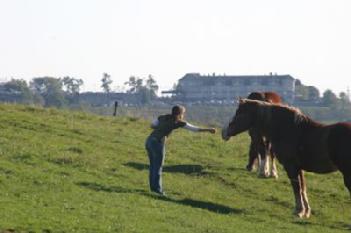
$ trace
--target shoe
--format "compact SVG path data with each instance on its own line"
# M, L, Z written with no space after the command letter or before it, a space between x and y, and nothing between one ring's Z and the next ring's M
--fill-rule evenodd
M153 191L151 192L153 192L160 196L166 197L166 193L162 191L151 190Z

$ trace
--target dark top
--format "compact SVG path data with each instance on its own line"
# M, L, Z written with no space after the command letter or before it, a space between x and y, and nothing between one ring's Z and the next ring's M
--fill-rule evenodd
M151 136L156 138L161 141L163 141L165 137L169 136L173 130L178 128L183 127L186 125L186 122L182 121L175 122L175 120L173 116L169 114L165 115L162 115L158 117L158 124L154 129L150 135Z

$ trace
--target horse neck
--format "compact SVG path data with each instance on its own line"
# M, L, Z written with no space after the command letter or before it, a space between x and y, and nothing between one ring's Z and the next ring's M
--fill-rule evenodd
M272 106L270 105L263 105L258 107L256 119L254 127L265 136L269 137L270 135L269 129L271 128L272 122Z

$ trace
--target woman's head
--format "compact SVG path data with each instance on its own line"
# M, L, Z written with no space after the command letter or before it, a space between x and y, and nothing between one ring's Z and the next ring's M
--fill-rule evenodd
M172 107L172 116L177 120L182 120L184 116L186 110L185 107L184 107L180 105L176 105Z

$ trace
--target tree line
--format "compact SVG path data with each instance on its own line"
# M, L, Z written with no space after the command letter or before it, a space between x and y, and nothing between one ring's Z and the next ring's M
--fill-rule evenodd
M349 91L345 92L340 92L337 96L332 90L328 89L323 92L321 96L319 91L317 87L311 86L306 86L302 84L300 80L297 79L295 85L295 103L298 104L302 104L307 103L307 105L313 105L323 107L329 107L333 109L344 108L350 105L350 95Z
M61 107L73 105L79 105L79 95L81 92L81 88L84 83L83 79L67 76L60 78L46 76L44 77L37 77L28 82L22 79L12 79L9 81L2 84L0 91L6 92L9 95L17 96L16 102L27 104L34 104L46 107ZM147 78L143 78L132 76L123 84L128 87L126 93L140 96L141 104L147 104L156 99L157 97L158 86L156 81L151 74ZM112 93L112 89L111 86L113 82L110 75L107 73L103 73L101 80L101 88L104 93Z
M37 77L28 82L22 79L12 79L0 86L1 93L1 86L3 91L17 96L16 102L27 104L35 104L47 107L61 107L66 106L79 105L79 96L81 88L84 83L82 79L68 76L59 78L44 76L46 77ZM299 106L308 106L327 107L337 111L348 111L351 107L349 92L341 92L337 95L331 90L326 90L321 95L319 89L313 86L306 86L302 84L300 80L296 80L295 91L295 104ZM128 80L124 84L127 89L126 93L133 95L137 95L143 105L148 104L157 99L157 94L159 87L155 79L151 74L146 77L142 78L135 76L130 76ZM111 75L103 72L100 87L104 93L113 93L111 86L113 82Z

